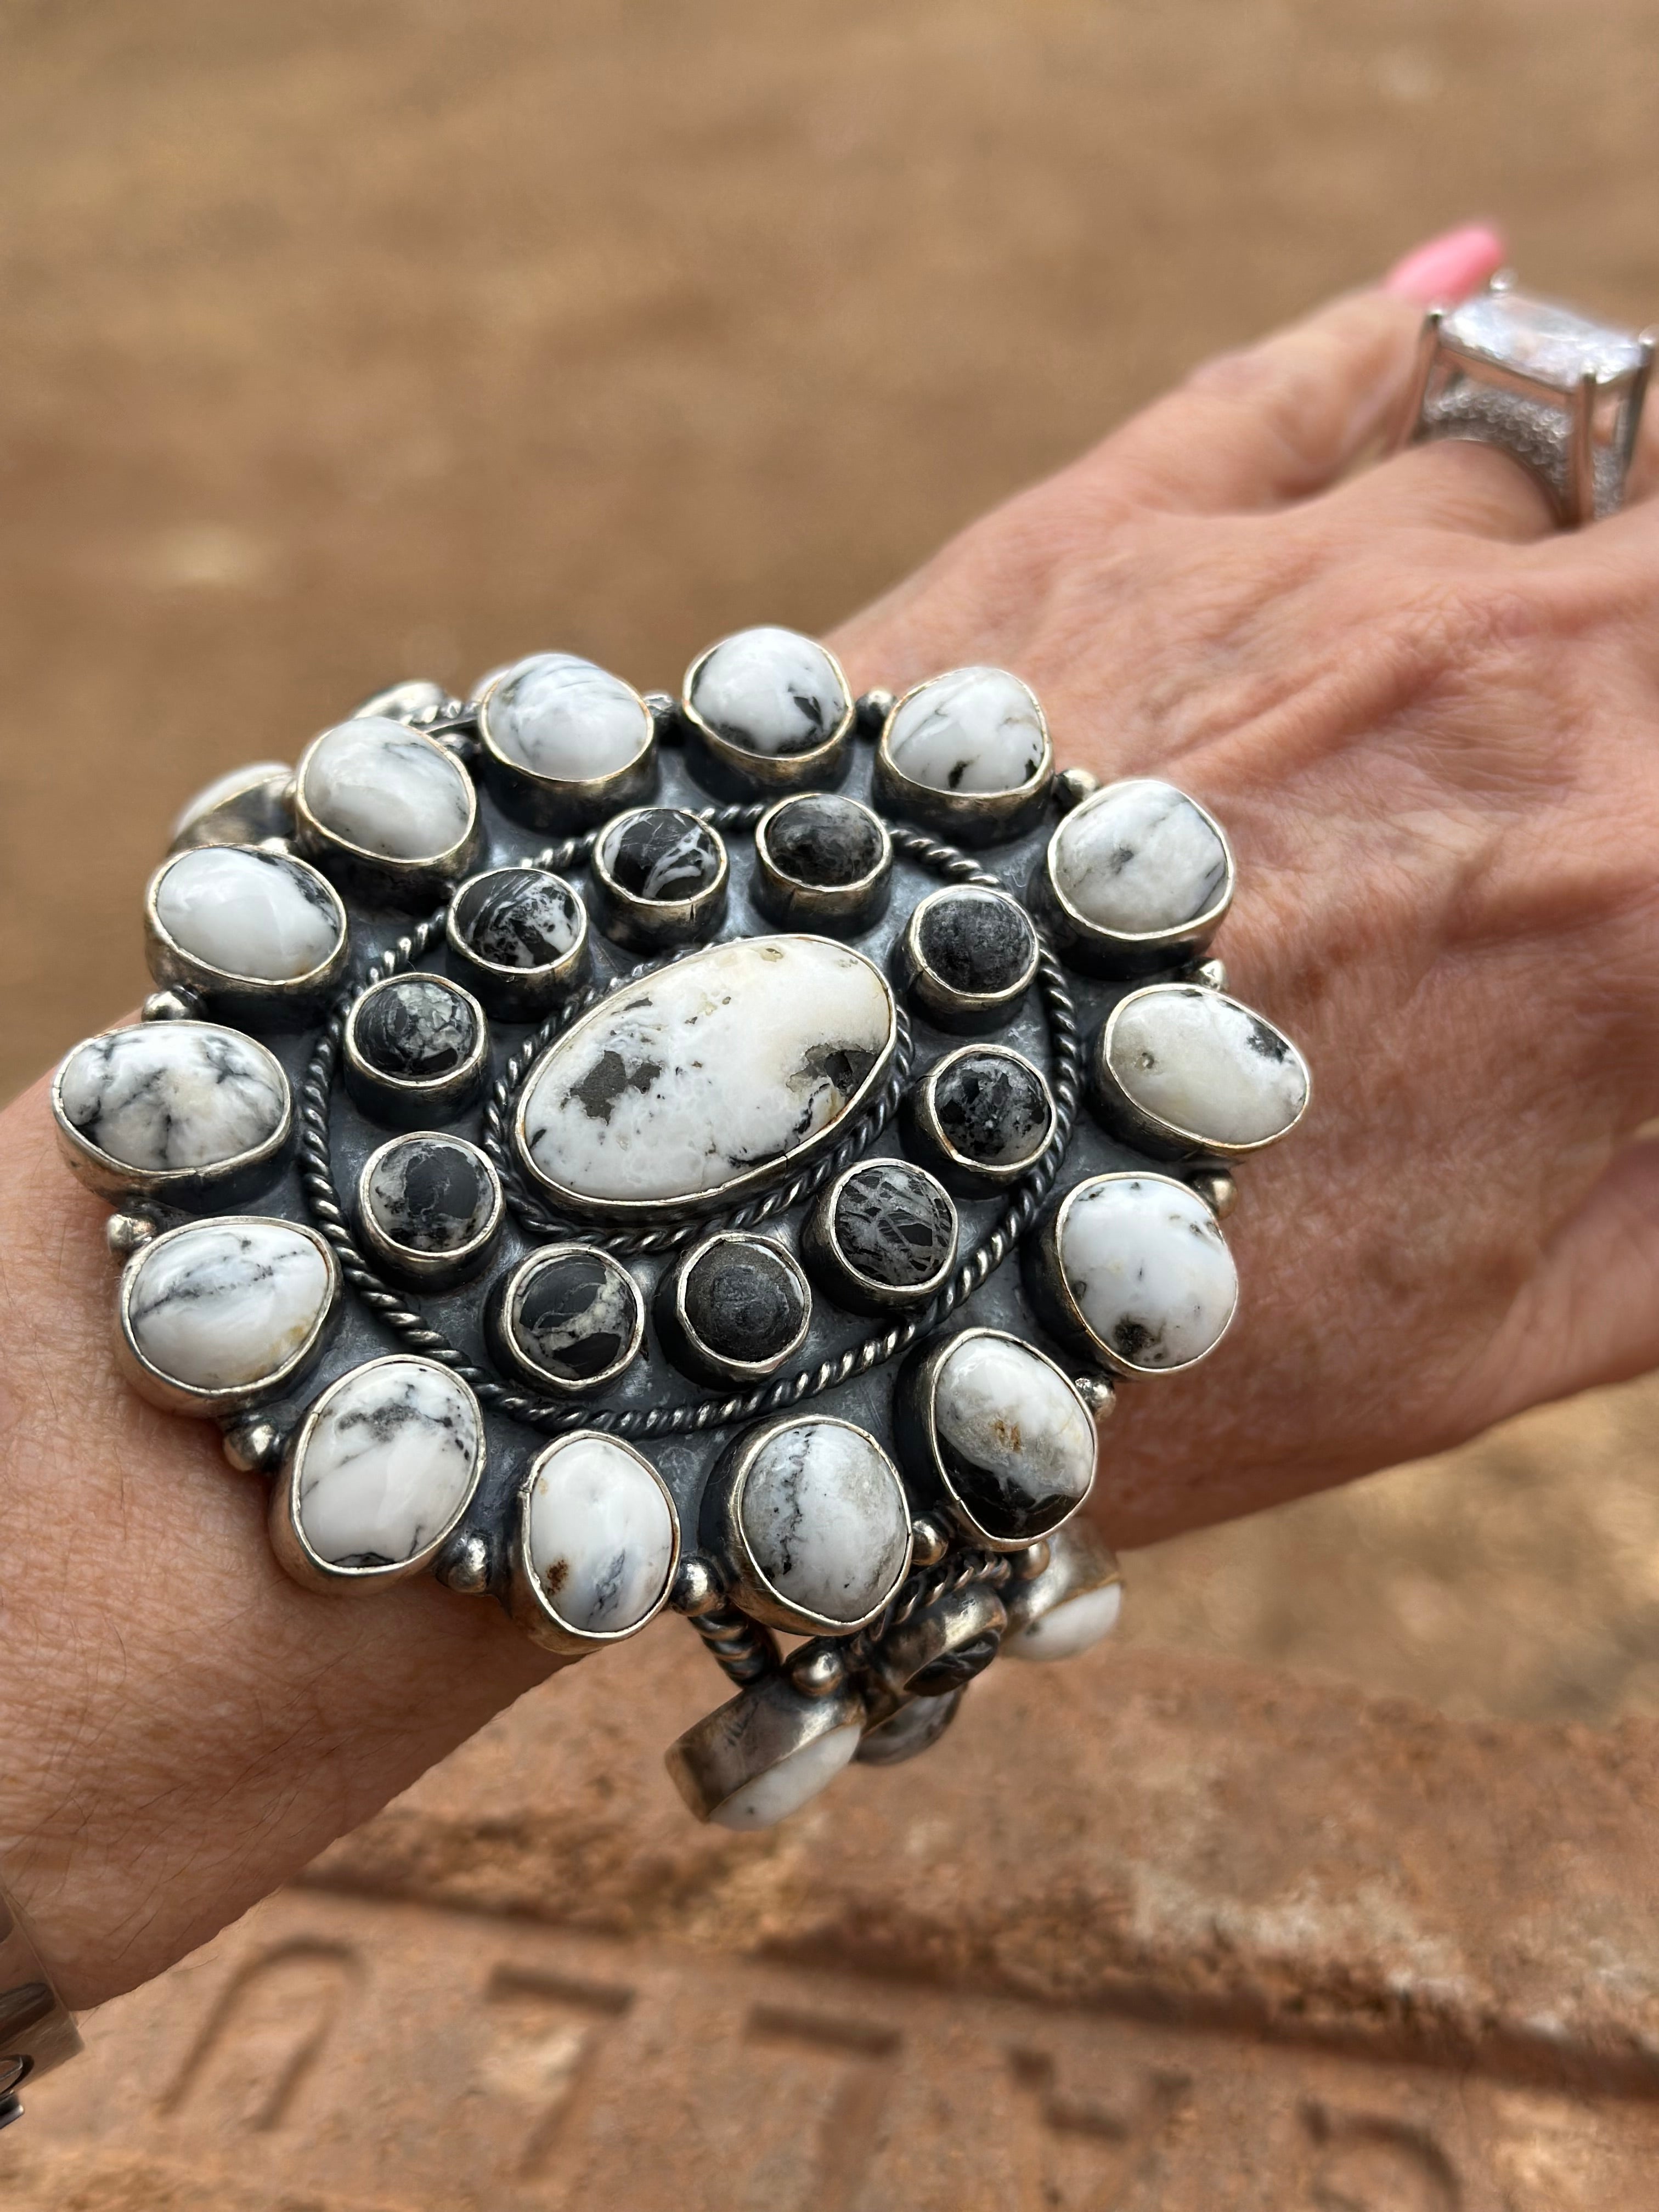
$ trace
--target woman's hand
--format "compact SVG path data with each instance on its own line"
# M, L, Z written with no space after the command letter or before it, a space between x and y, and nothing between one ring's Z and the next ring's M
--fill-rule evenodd
M1453 1441L1522 1405L1659 1360L1659 1164L1633 1133L1659 1103L1654 860L1659 851L1654 604L1659 519L1650 508L1562 538L1524 475L1490 451L1441 446L1349 474L1403 398L1419 307L1373 293L1197 377L1065 474L978 525L839 641L857 683L897 684L969 659L1005 662L1043 696L1062 757L1111 775L1155 768L1216 807L1239 850L1241 896L1220 945L1239 989L1298 1038L1316 1068L1315 1111L1291 1144L1249 1167L1231 1232L1244 1279L1241 1322L1214 1359L1179 1385L1129 1388L1103 1459L1103 1517L1121 1541L1218 1517ZM43 1085L9 1109L0 1127L0 1638L6 1661L7 1759L0 1783L0 1863L73 2003L88 2005L158 1971L298 1869L549 1668L497 1612L422 1583L352 1606L300 1591L270 1559L258 1486L227 1474L210 1429L150 1412L113 1373L102 1209L70 1182L52 1153ZM1462 252L1464 284L1496 260L1492 241Z
M1103 1456L1097 1510L1115 1540L1133 1545L1444 1448L1529 1405L1659 1364L1659 1146L1638 1135L1659 1101L1659 502L1560 535L1529 477L1489 447L1436 443L1352 472L1384 435L1407 390L1422 303L1380 290L1347 299L1251 351L1212 363L1072 468L977 524L836 640L855 684L896 687L970 659L1009 665L1043 699L1060 757L1108 777L1157 771L1212 807L1237 848L1240 890L1218 945L1234 988L1294 1036L1314 1068L1314 1108L1289 1144L1240 1170L1241 1205L1227 1227L1243 1277L1238 1321L1212 1362L1179 1383L1125 1386ZM1498 257L1466 239L1471 280ZM1407 269L1407 288L1431 295L1443 278Z

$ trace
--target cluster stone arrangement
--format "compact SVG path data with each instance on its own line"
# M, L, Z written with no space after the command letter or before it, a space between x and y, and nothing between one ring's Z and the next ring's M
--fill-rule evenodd
M338 1594L432 1571L454 1592L495 1600L540 1644L574 1657L636 1633L665 1607L687 1616L737 1692L670 1748L668 1767L695 1814L738 1829L769 1826L854 1761L896 1764L934 1742L994 1657L1064 1658L1110 1632L1122 1596L1116 1559L1084 1516L1116 1387L1187 1370L1215 1350L1235 1312L1232 1162L1288 1133L1307 1109L1309 1073L1290 1041L1232 996L1208 946L1234 892L1228 842L1206 809L1164 781L1058 770L1040 703L1014 674L979 666L855 699L833 654L804 635L766 627L725 639L692 665L680 697L646 695L574 654L544 652L495 672L465 700L417 681L378 694L287 765L263 762L220 779L187 805L145 900L153 993L139 1022L77 1045L57 1073L52 1105L69 1166L112 1206L119 1352L136 1387L162 1407L216 1419L233 1468L267 1478L276 1555L302 1585Z

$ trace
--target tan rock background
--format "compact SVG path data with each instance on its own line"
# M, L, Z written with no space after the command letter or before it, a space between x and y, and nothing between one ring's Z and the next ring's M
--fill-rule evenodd
M990 501L1070 454L1192 362L1382 267L1413 240L1469 213L1500 216L1528 277L1634 323L1658 309L1656 10L1632 0L301 0L237 9L176 0L139 9L0 0L0 921L8 950L0 1096L139 994L138 892L179 800L234 760L284 755L369 688L406 673L465 679L512 653L563 643L658 684L721 629L760 618L826 627ZM1470 1719L1593 1721L1659 1711L1659 1389L1640 1385L1534 1418L1457 1457L1169 1547L1135 1563L1132 1641L1251 1658L1416 1696Z

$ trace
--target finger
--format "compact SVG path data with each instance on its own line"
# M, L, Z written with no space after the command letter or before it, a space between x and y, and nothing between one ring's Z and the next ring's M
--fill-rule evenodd
M1407 392L1424 307L1431 297L1462 295L1502 263L1503 241L1483 225L1454 234L1407 258L1382 287L1346 296L1255 346L1206 363L1176 392L1138 416L1103 448L1098 459L1126 484L1162 502L1202 512L1252 510L1309 496L1328 487L1390 428Z
M1443 438L1407 447L1331 490L1327 507L1366 531L1419 527L1519 544L1547 537L1560 526L1545 486L1523 465L1495 445L1469 439Z

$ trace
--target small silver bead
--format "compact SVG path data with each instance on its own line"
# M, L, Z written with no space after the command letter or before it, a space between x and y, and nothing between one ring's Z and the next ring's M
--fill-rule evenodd
M933 1566L944 1558L950 1547L950 1536L945 1528L931 1516L922 1514L913 1517L912 1527L914 1565L923 1568Z
M142 1249L157 1235L156 1223L146 1215L118 1212L111 1216L106 1224L106 1236L108 1249L113 1256L125 1259Z
M282 1457L285 1442L284 1435L270 1421L256 1417L240 1419L227 1426L222 1437L222 1449L226 1461L236 1471L246 1474L266 1472L274 1468Z
M1201 1197L1218 1219L1224 1219L1234 1212L1237 1200L1237 1189L1234 1176L1224 1168L1209 1168L1195 1171L1188 1177L1190 1187Z
M787 1669L796 1689L804 1696L814 1698L830 1695L840 1687L847 1677L847 1663L844 1654L828 1642L811 1642L799 1646L787 1662Z
M686 1553L680 1561L669 1601L670 1607L689 1618L696 1618L717 1609L725 1601L724 1585L712 1562L700 1553Z
M197 994L183 986L175 986L153 993L144 1000L141 1012L141 1019L146 1022L169 1020L192 1020L200 1018L204 1010L204 1002Z
M1054 779L1054 792L1056 800L1064 810L1070 811L1094 795L1101 788L1099 778L1086 769L1073 767L1057 772Z
M283 856L292 856L295 851L293 841L284 836L273 836L258 840L257 849Z
M1052 1559L1052 1547L1047 1539L1040 1539L1023 1552L1012 1556L1009 1562L1012 1578L1018 1582L1031 1581L1046 1571Z
M1097 1423L1108 1418L1115 1407L1116 1391L1113 1380L1103 1373L1091 1371L1074 1377L1074 1385L1079 1396Z
M896 695L888 689L876 687L860 696L855 707L855 726L860 734L873 741L879 738L896 703Z
M486 1594L489 1587L492 1561L489 1543L481 1533L460 1533L446 1546L436 1564L436 1577L454 1593L472 1595Z
M1192 981L1220 993L1227 989L1228 975L1225 963L1218 958L1211 957L1195 963L1190 972Z
M651 714L659 743L667 744L678 742L682 734L678 702L672 695L661 691L654 691L643 695L643 702Z

